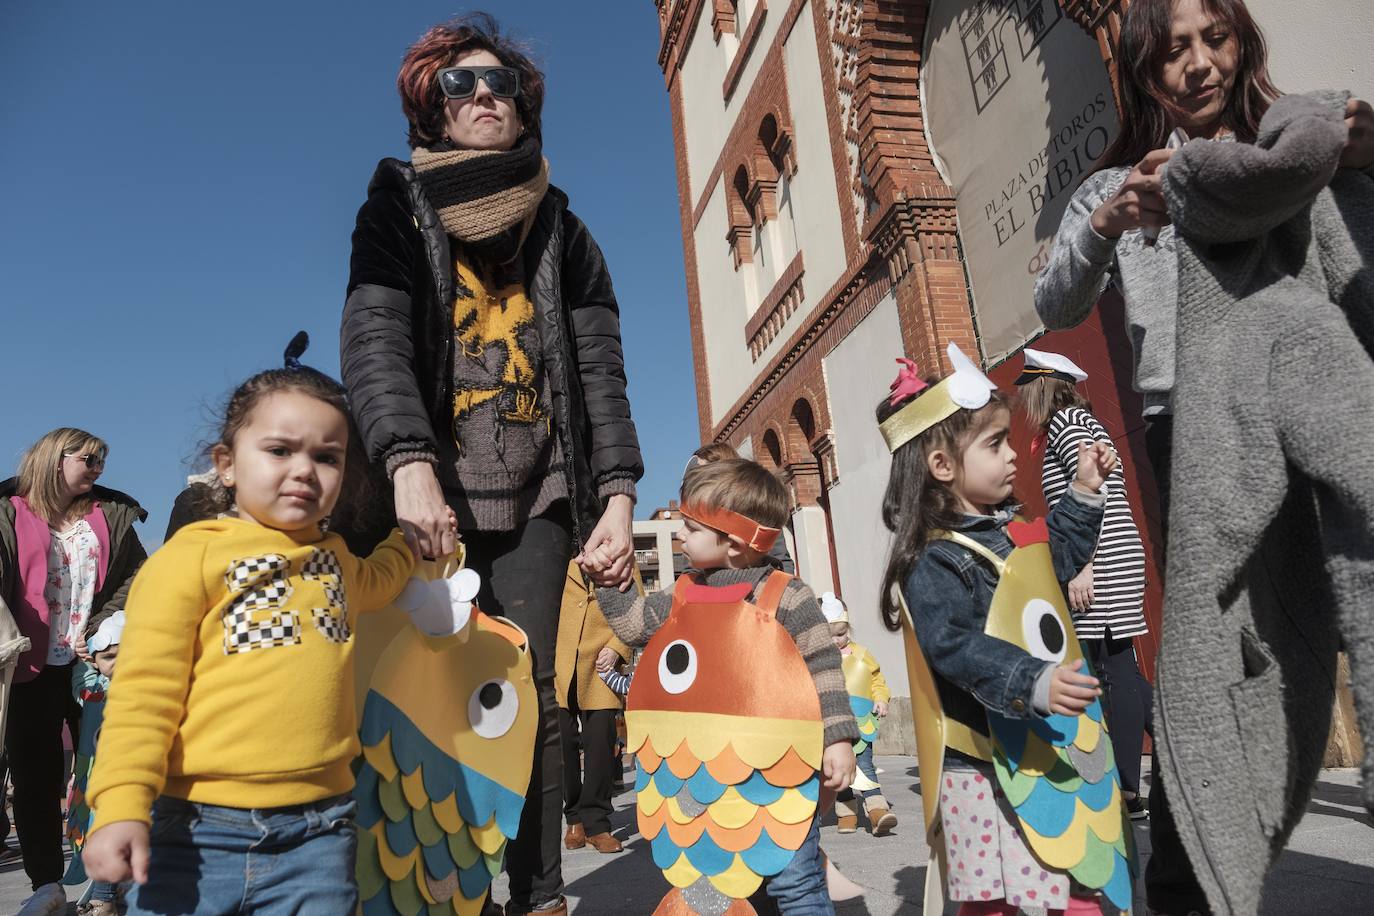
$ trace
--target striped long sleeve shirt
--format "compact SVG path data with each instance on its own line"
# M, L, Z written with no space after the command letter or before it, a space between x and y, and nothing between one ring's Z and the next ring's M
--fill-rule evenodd
M824 744L851 743L860 737L851 706L842 670L842 658L834 643L816 597L809 587L796 578L787 585L775 617L792 638L808 667L819 697L824 730ZM644 646L668 618L672 603L672 589L667 589L645 596L598 588L599 604L617 636L630 647ZM744 569L715 569L704 572L705 585L724 586L747 582L757 588L775 569L769 565ZM761 679L759 690L771 689Z
M1090 610L1075 614L1074 623L1079 637L1085 639L1103 639L1109 629L1112 638L1121 639L1148 633L1143 607L1146 580L1144 546L1129 503L1123 466L1119 464L1106 481L1107 501L1098 544L1093 560L1093 604ZM1076 472L1078 448L1081 443L1112 442L1110 435L1094 416L1079 406L1059 410L1051 419L1042 471L1042 484L1047 505L1053 508L1067 492Z

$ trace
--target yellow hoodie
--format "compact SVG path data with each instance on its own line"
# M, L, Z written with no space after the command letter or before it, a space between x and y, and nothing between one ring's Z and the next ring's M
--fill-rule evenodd
M149 559L135 578L129 597L116 686L110 692L89 797L97 817L93 829L118 820L150 821L151 804L159 794L227 807L266 808L308 803L348 792L354 784L349 762L360 752L353 695L352 633L357 614L385 607L400 593L414 567L414 558L397 531L364 560L353 556L337 534L280 531L239 519L220 519L187 525Z

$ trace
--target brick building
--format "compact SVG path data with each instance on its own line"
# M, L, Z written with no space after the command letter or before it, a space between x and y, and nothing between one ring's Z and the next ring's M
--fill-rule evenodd
M660 26L658 56L671 104L701 440L729 442L782 475L794 499L793 534L799 572L818 592L832 588L847 600L860 640L875 650L898 694L906 693L900 641L879 624L876 605L887 540L879 515L889 460L872 415L902 355L929 371L944 371L943 350L949 340L980 360L1005 388L1020 370L1019 349L1041 334L1028 291L1069 194L1115 130L1110 42L1128 0L754 0L655 0ZM1141 524L1153 530L1154 491L1141 441L1140 401L1130 387L1130 356L1118 304L1109 293L1088 323L1039 344L1069 354L1093 375L1088 389L1099 417L1120 438ZM1274 73L1286 90L1345 84L1370 97L1368 68L1348 51L1315 55L1326 28L1280 0L1253 0L1248 5L1275 41ZM1039 462L1029 456L1027 431L1017 430L1022 471L1018 494L1034 509L1039 501ZM1336 0L1325 14L1374 35L1374 15L1363 0ZM1160 596L1152 588L1147 610L1156 625ZM1141 659L1152 659L1155 646L1144 638Z

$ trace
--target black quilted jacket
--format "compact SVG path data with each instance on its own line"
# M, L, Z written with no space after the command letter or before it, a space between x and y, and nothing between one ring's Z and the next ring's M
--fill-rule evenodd
M396 452L418 449L438 453L435 431L449 427L452 407L453 267L448 238L408 163L390 158L380 161L357 218L341 332L342 375L365 446L372 461L381 463ZM627 396L618 308L603 255L583 223L567 207L567 195L551 186L521 253L543 347L557 429L574 506L573 519L579 543L589 535L603 511L599 488L618 479L639 480L644 469Z

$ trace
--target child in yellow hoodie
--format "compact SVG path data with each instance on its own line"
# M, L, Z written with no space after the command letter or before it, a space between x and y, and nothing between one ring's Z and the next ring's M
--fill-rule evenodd
M352 633L357 614L389 605L413 571L415 557L397 531L364 560L354 556L326 524L345 485L345 468L358 472L364 462L347 457L352 439L345 393L337 382L299 363L300 336L288 350L287 368L258 373L234 391L212 456L228 515L184 527L146 562L131 588L120 659L120 680L108 698L100 749L88 792L96 818L82 855L88 874L100 881L136 880L127 913L212 912L354 913L357 902L352 761L359 752L354 707Z

